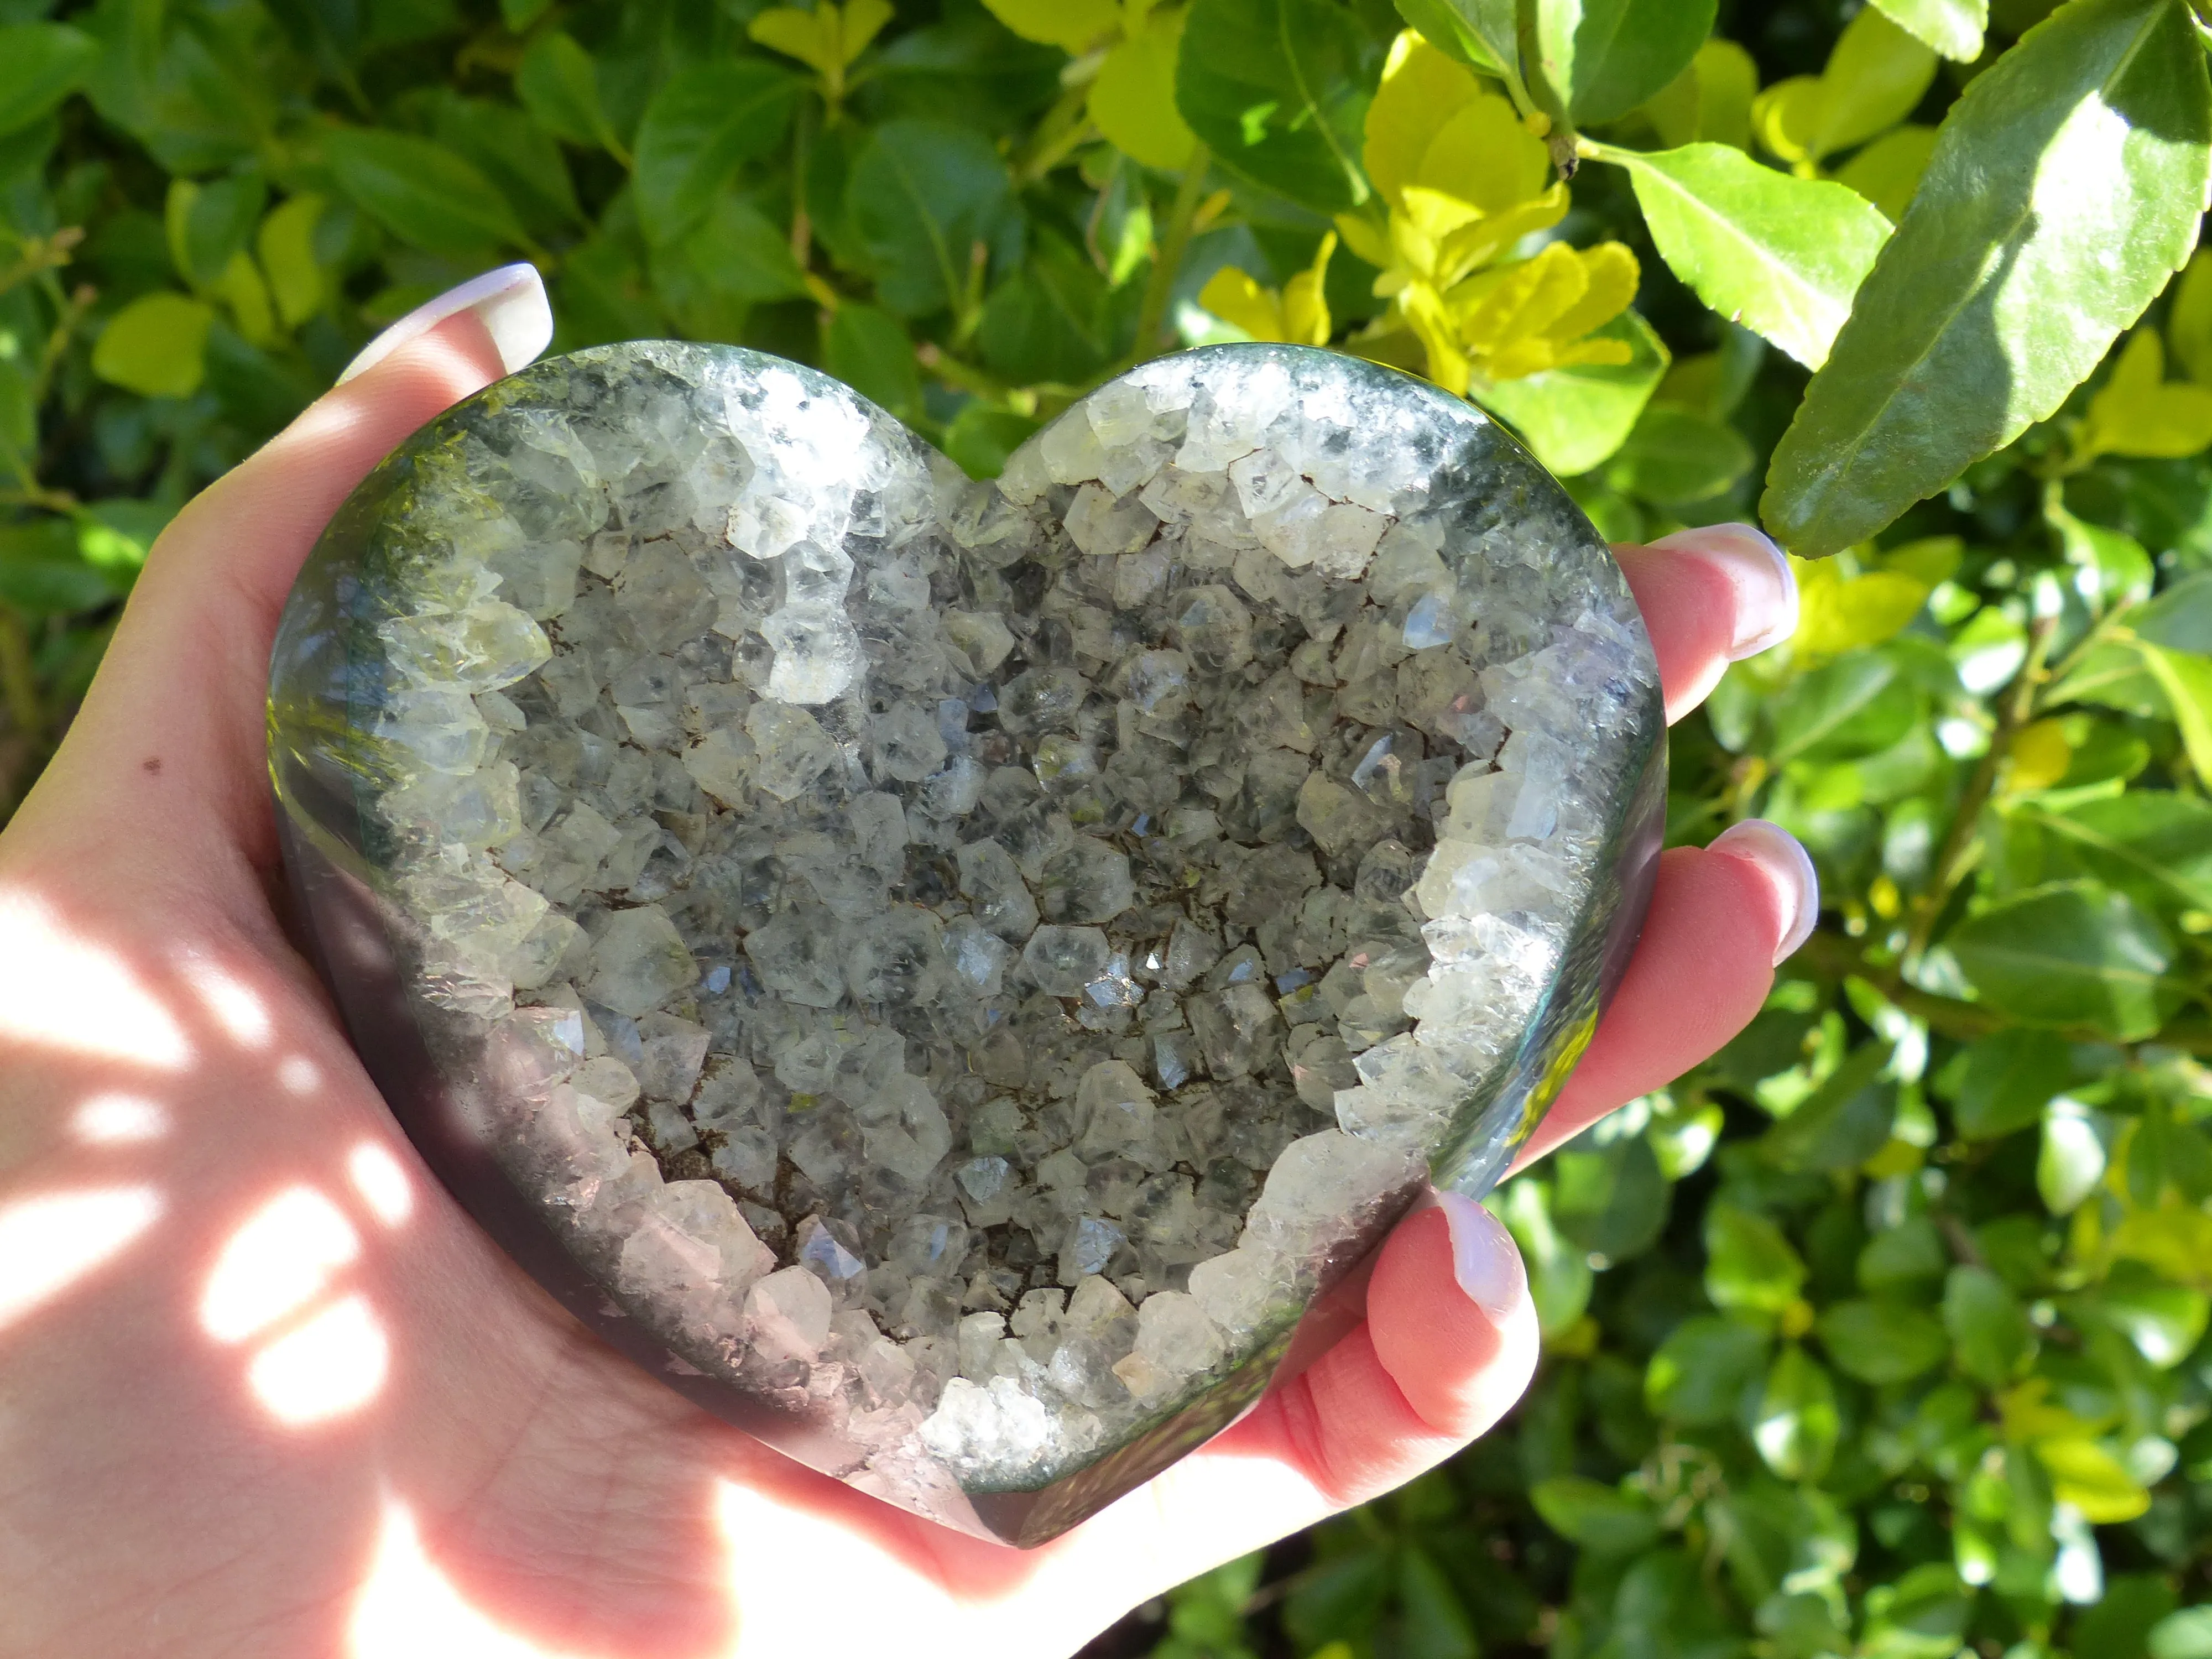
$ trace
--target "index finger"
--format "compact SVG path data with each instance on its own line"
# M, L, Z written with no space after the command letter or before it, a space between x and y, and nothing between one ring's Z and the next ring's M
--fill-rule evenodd
M1668 721L1674 724L1705 700L1729 664L1757 653L1791 635L1798 617L1798 592L1788 558L1770 539L1747 524L1723 524L1680 532L1647 545L1617 544L1613 549L1644 617L1659 665Z

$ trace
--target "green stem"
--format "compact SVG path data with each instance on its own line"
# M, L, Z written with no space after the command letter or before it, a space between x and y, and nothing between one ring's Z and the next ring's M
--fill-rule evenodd
M1970 777L1931 872L1930 884L1916 900L1904 960L1915 964L1926 950L1936 924L1958 885L1978 859L1980 817L1991 795L2011 738L2032 714L2036 691L2045 678L2044 661L2055 626L2055 619L2043 618L2033 624L2027 657L1998 704L1998 718L1988 747Z
M1131 365L1147 361L1164 350L1160 337L1174 284L1189 240L1194 220L1203 197L1211 155L1203 144L1197 144L1184 173L1140 303Z

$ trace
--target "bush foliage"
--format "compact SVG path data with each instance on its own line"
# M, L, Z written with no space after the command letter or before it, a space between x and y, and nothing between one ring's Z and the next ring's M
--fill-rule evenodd
M1803 620L1787 646L1736 667L1674 738L1671 836L1694 843L1747 815L1780 820L1814 851L1828 908L1753 1026L1707 1064L1604 1123L1494 1199L1529 1261L1547 1347L1540 1381L1511 1421L1442 1471L1293 1545L1198 1580L1112 1639L1121 1652L1641 1659L2212 1656L2212 1138L2207 969L2212 898L2212 264L2195 249L2212 147L2201 23L2184 0L1238 0L755 1L471 0L0 0L0 809L28 783L97 661L120 599L167 517L309 400L378 326L489 263L527 257L548 274L563 347L659 334L738 341L825 366L981 473L1085 386L1173 343L1252 337L1334 345L1429 375L1511 424L1616 539L1759 514L1802 562Z

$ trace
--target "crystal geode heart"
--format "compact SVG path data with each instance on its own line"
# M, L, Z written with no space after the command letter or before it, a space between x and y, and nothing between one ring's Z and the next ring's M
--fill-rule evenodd
M848 389L804 368L738 349L653 343L599 348L529 368L447 412L380 465L324 535L287 608L271 669L271 763L291 864L319 953L371 1073L432 1165L483 1224L586 1323L697 1401L817 1468L952 1526L1026 1545L1060 1533L1206 1439L1357 1315L1346 1276L1427 1180L1485 1191L1559 1090L1633 942L1658 842L1664 763L1656 671L1639 617L1608 551L1559 485L1469 404L1382 367L1299 347L1213 347L1153 362L1090 394L1020 448L996 483L974 483Z

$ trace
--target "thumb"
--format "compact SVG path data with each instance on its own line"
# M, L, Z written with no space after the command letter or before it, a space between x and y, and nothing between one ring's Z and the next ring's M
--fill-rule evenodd
M269 653L287 592L317 538L342 501L397 444L444 409L534 358L550 337L550 313L536 270L517 264L464 284L386 331L340 381L269 443L191 501L156 541L82 709L55 758L9 829L8 851L15 861L47 853L81 862L88 846L109 849L138 875L165 871L199 890L235 878L249 884L277 857L266 783L263 712Z

